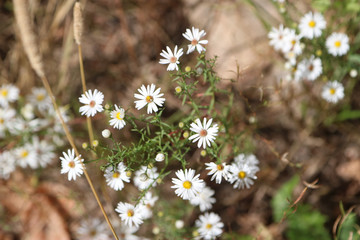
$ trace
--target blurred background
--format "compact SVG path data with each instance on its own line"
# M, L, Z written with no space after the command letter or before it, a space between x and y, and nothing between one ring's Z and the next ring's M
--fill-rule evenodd
M231 185L209 184L216 192L217 201L213 208L221 217L225 225L223 239L289 239L289 234L284 233L291 227L315 221L314 230L327 232L296 239L327 239L332 236L333 227L341 213L353 207L352 212L358 215L360 197L359 120L352 120L327 125L313 118L317 115L309 111L304 115L300 105L303 98L312 98L314 94L306 95L299 94L299 87L283 80L286 75L282 58L269 47L267 34L270 26L278 26L282 20L273 1L209 0L160 0L156 1L136 0L100 0L93 2L83 0L85 24L82 44L86 79L89 89L97 88L103 92L107 101L127 106L133 105L133 94L141 84L154 83L160 86L167 97L166 108L173 113L181 107L181 101L174 96L175 85L166 71L166 66L158 64L161 50L168 46L186 46L186 41L182 36L186 29L193 26L205 30L207 34L206 57L218 56L216 71L224 81L220 84L233 86L238 93L236 101L239 112L239 130L244 130L254 148L254 153L260 161L260 171L254 187L244 190L234 190ZM47 169L17 169L8 180L0 180L0 239L8 240L19 239L75 239L74 232L84 218L103 217L84 178L71 183L61 174L59 161L55 159ZM67 105L73 117L69 124L77 135L76 140L79 147L87 138L86 132L81 132L87 122L77 112L79 104L76 99L82 93L77 48L73 38L72 11L75 0L49 1L29 0L28 4L40 47L44 57L46 74L60 103ZM33 86L41 87L41 82L33 71L25 54L14 18L12 1L4 0L0 4L0 84L13 83L19 87L21 95L27 95ZM120 193L107 189L102 173L98 169L102 162L93 162L88 168L106 210L115 222L120 220L113 209L123 194L134 194L132 188ZM287 204L298 200L300 216L294 220L282 221L282 212L276 214L277 204ZM99 139L107 118L100 116L94 119L95 132ZM158 239L152 233L153 224L149 221L141 231L142 235L152 239ZM295 2L298 12L305 13L310 10L310 1ZM196 151L189 158L195 161L208 162L209 158L200 156L200 152ZM197 216L190 213L185 222L185 226L192 226ZM123 141L131 139L129 131L117 137ZM195 60L183 55L182 61L191 64ZM268 26L263 24L259 14L266 19ZM354 95L353 101L356 107L359 103ZM169 188L165 183L161 188ZM206 170L201 175L206 177ZM296 214L297 208L291 210ZM230 79L237 80L233 84Z

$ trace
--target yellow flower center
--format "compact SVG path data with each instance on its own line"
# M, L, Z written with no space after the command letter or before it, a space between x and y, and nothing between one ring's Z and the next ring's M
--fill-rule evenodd
M147 96L146 98L146 102L149 103L153 102L153 97L151 96Z
M331 95L334 95L336 91L334 88L330 88L329 91Z
M191 44L195 46L196 45L198 44L198 41L195 39L194 38L191 42Z
M116 114L116 118L119 120L123 120L121 112L119 112Z
M221 164L218 164L217 166L217 170L222 171L224 168L225 167Z
M70 161L68 164L68 165L70 168L74 168L75 166L75 162L74 161Z
M97 233L96 229L92 229L90 232L90 236L96 236L97 234Z
M93 99L89 104L89 105L92 109L96 104L96 103Z
M130 210L127 211L127 215L128 217L132 217L134 215L134 211L130 209Z
M6 97L8 94L8 90L6 89L2 89L0 92L3 97Z
M335 41L334 46L335 44L335 47L339 48L341 46L341 42L339 41Z
M113 173L112 177L115 178L119 178L120 174L119 172L114 172L116 173Z
M203 137L207 136L207 131L204 129L202 129L199 133L200 136Z
M3 124L4 123L4 119L0 118L0 124Z
M296 40L295 39L291 41L291 44L294 45L296 44Z
M44 100L45 99L45 95L43 94L38 94L36 97L37 101L39 101L39 102Z
M190 181L186 181L183 183L183 187L186 189L190 189L192 187L192 183Z
M20 155L21 155L22 158L26 158L29 154L29 153L27 150L23 150Z
M315 21L312 20L308 23L309 27L314 28L316 25Z
M211 229L212 228L212 224L208 224L210 223L206 224L206 229Z
M238 174L238 176L240 179L244 179L246 177L246 173L244 171L240 171Z
M170 59L170 63L176 63L177 59L176 57L171 57Z

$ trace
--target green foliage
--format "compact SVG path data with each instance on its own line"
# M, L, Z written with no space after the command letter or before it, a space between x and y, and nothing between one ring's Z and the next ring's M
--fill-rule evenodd
M357 222L357 218L355 213L349 213L342 221L342 225L341 223L338 229L337 235L337 239L340 240L348 240L351 233L352 232L353 233L353 237L352 240L358 240L360 239L360 235L356 233L357 231L355 227L355 226Z
M311 207L308 205L299 205L294 214L288 216L288 227L286 231L286 235L289 240L326 240L331 239L329 233L326 229L324 225L327 219L323 214L316 210L311 210Z
M329 0L313 0L311 4L312 4L312 7L316 10L320 12L324 12L330 7L331 3L331 1Z
M344 121L354 119L359 119L360 117L360 110L350 110L346 109L342 111L337 115L336 120L339 121Z
M273 211L273 215L274 219L276 222L280 222L287 211L288 210L293 191L296 186L299 182L300 179L298 175L295 175L294 177L287 182L281 187L273 198L271 202L271 204Z

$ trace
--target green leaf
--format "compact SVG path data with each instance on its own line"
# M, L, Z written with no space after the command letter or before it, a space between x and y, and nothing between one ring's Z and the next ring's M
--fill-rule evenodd
M273 198L271 202L271 204L273 211L273 215L274 219L276 222L280 222L283 217L285 212L288 210L290 201L291 199L292 193L295 187L299 182L300 179L298 175L295 175L294 177L287 182L281 187Z
M339 226L337 236L339 240L345 240L349 239L349 236L352 231L353 233L353 240L357 240L360 238L359 234L356 234L357 231L355 227L357 222L356 214L354 213L350 213L346 218L344 222Z
M348 2L346 6L346 10L350 12L356 12L354 13L360 12L360 3L356 2L352 1L354 2Z
M326 240L330 240L330 234L326 229L324 225L326 222L326 216L315 210L311 210L311 207L308 205L299 205L296 212L288 217L288 228L286 231L286 235L289 240L319 240L317 239Z
M327 10L330 6L331 5L331 1L329 0L313 0L312 3L312 7L317 10L321 12L323 12Z
M358 54L352 54L354 55L350 55L348 58L349 62L355 63L360 65L360 55Z
M344 121L354 119L359 119L360 117L360 110L351 110L345 109L347 110L344 110L337 115L336 120L339 121Z

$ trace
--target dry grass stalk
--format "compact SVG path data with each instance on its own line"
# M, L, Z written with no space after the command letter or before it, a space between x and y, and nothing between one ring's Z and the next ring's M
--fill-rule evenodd
M31 65L39 77L44 77L45 73L44 72L44 68L42 58L37 43L36 37L34 33L30 24L30 17L28 12L26 8L26 2L28 1L22 0L14 0L14 10L16 19L20 32L21 39L24 47L25 52L29 59Z
M26 8L26 0L14 0L15 14L20 31L23 42L24 48L27 54L31 64L35 71L41 79L46 90L53 104L55 110L59 118L63 128L66 136L72 148L74 149L76 156L80 158L80 155L77 149L73 138L68 127L65 123L56 101L55 97L52 91L43 69L43 65L42 58L38 50L36 43L36 38L34 33L31 28L30 23L30 17ZM86 179L87 180L97 202L112 232L116 240L119 240L116 233L105 211L97 193L96 192L94 187L85 167L84 163L81 162Z
M77 44L80 45L83 31L83 19L81 6L80 2L76 2L74 6L73 12L74 22L74 37Z

